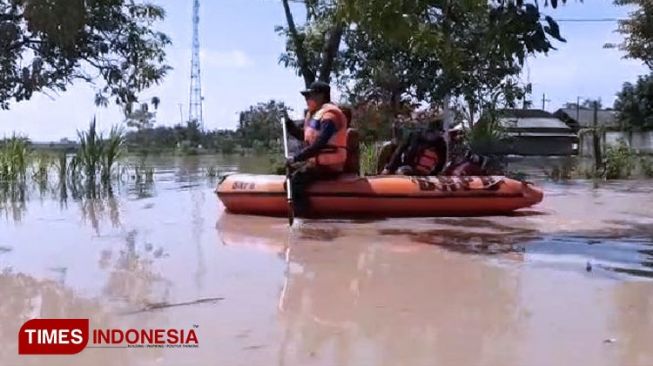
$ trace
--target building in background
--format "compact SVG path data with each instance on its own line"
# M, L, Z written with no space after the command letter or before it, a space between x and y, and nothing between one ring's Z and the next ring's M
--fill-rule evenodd
M502 155L561 156L578 154L578 134L569 126L552 114L543 110L533 109L506 109L498 111L498 124L506 137L505 141L493 147L491 153Z
M596 124L600 139L602 149L609 145L615 145L622 141L632 148L637 154L653 154L653 131L629 131L621 125L618 119L618 111L610 109L601 109L597 111L597 119ZM579 154L583 156L593 156L593 146L591 130L594 125L594 109L582 108L566 108L560 109L553 114L563 121L579 135Z
M556 111L553 115L564 122L577 133L582 129L587 128L592 128L594 119L594 111L595 110L581 107L579 108L563 108ZM615 110L607 109L602 109L597 111L597 126L605 130L611 130L613 131L622 130L621 126L617 119L617 113Z

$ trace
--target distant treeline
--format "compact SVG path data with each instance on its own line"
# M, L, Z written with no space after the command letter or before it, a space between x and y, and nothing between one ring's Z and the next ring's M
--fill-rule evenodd
M288 109L283 103L272 100L251 107L247 110L240 113L238 127L234 130L225 129L209 130L202 130L196 121L191 121L185 124L179 124L171 127L163 126L148 128L143 128L126 133L126 145L130 151L146 150L151 151L158 151L173 150L188 153L206 152L211 153L217 152L226 154L241 153L263 153L281 148L281 118Z

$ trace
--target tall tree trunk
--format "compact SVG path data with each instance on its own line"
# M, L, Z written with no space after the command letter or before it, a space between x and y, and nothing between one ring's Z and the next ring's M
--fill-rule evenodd
M301 74L304 79L306 87L315 81L315 73L308 64L303 40L297 30L291 10L289 5L288 0L282 0L283 5L286 18L291 39L294 45L298 64Z
M337 55L344 30L343 23L339 23L328 32L328 39L325 43L325 46L322 55L321 66L320 64L319 80L325 82L329 83L335 59Z
M399 113L400 107L400 103L401 91L399 91L396 87L395 89L391 91L390 105L391 105L392 116L393 118Z
M474 97L468 96L466 99L468 106L469 112L468 116L469 120L468 121L468 125L469 129L473 128L474 124L475 115L476 109L476 104L473 98Z

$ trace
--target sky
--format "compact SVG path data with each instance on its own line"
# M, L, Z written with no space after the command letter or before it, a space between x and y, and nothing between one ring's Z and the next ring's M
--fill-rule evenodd
M304 107L303 97L297 92L303 88L303 80L292 70L286 69L277 62L286 42L274 30L275 26L286 24L280 0L204 0L200 12L200 30L202 85L204 100L204 124L207 129L236 128L239 112L254 104L272 99L280 100L295 109L297 118ZM615 33L616 22L570 22L560 21L561 31L568 43L556 43L558 50L529 59L522 78L533 83L534 108L542 108L542 95L546 94L545 110L554 111L565 103L581 98L601 98L604 105L611 105L624 82L633 81L649 71L638 60L623 60L621 51L602 48L606 42L620 42L621 36ZM9 111L0 111L0 137L16 133L28 136L34 141L57 141L62 138L75 138L77 130L86 128L91 119L96 118L99 128L106 131L113 125L123 123L124 117L119 107L112 106L105 108L94 106L93 88L81 82L58 95L36 94L30 101L11 104ZM173 44L167 49L168 63L174 68L162 84L142 93L141 100L149 100L153 95L162 99L157 114L157 125L174 125L188 116L192 27L191 22L192 0L160 0L156 2L166 9L167 17L158 27L172 38ZM587 0L583 3L571 2L556 9L544 8L543 12L557 19L624 18L630 9L612 5L612 0Z

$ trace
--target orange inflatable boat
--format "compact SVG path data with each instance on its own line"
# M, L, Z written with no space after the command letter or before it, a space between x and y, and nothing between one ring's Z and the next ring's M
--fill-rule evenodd
M542 191L531 184L499 176L469 177L448 177L442 176L428 177L385 176L359 177L355 176L343 176L338 179L316 182L307 189L310 205L309 216L319 217L366 216L389 217L434 216L469 216L503 214L534 205L542 201L543 195ZM219 198L229 212L240 214L279 216L287 215L288 207L285 191L285 177L280 175L260 175L234 174L226 177L219 183L216 192Z

